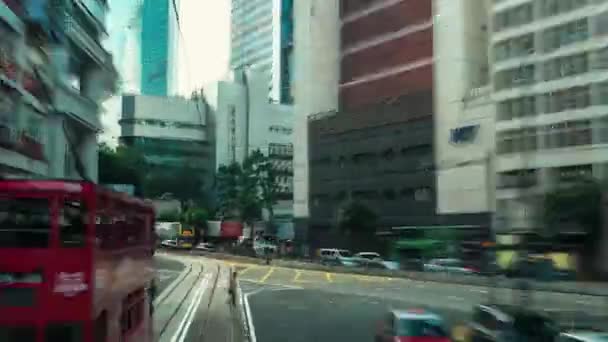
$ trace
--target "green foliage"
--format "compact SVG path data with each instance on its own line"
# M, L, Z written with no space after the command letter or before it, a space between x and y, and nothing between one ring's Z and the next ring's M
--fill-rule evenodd
M206 225L208 218L209 220L209 215L208 211L203 208L197 207L192 207L187 210L182 214L181 219L182 222L193 226L197 228L204 228Z
M361 202L353 201L348 203L343 207L338 220L338 227L342 230L362 234L372 234L376 231L377 218L377 214Z
M238 216L246 223L251 224L262 217L262 209L268 210L271 222L273 217L273 207L276 203L279 189L276 179L276 173L270 159L262 154L260 150L255 150L245 160L242 165L237 163L233 163L227 166L221 166L216 175L216 189L218 201L218 208L220 215L225 217Z
M201 203L204 197L204 183L203 178L198 170L186 165L184 167L150 171L145 179L144 186L144 192L146 196L152 198L159 197L168 193L172 194L174 198L180 201L184 207L188 202Z
M146 169L145 159L141 153L135 149L124 146L118 146L115 150L103 143L99 145L98 154L99 182L103 184L131 184L135 186L136 190L136 195L141 195L143 184L143 175Z
M549 235L557 235L563 227L575 225L584 229L587 234L585 245L595 247L599 239L602 221L602 185L598 180L585 178L574 181L571 186L560 187L546 194L544 204L544 219Z
M181 217L179 212L175 210L171 210L173 211L165 211L160 213L157 219L157 221L162 222L179 222Z

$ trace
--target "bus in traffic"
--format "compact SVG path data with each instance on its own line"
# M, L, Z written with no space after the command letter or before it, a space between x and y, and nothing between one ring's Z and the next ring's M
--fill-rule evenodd
M154 208L145 201L107 190L90 182L43 180L0 180L0 341L36 342L59 341L67 342L86 341L153 341L151 296L155 290L153 261L154 247Z
M177 242L178 248L185 249L192 249L194 245L195 235L195 229L192 227L188 227L183 224L180 224L177 237Z

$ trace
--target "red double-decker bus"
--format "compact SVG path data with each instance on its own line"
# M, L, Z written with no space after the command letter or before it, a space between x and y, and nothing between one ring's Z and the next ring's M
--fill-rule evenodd
M0 180L0 341L37 342L108 341L152 341L151 294L154 288L154 271L152 258L154 253L154 211L152 206L142 200L104 189L90 182L11 180Z

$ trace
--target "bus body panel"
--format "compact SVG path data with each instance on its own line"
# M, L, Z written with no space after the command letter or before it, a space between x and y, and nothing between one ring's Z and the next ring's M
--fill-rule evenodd
M109 191L87 182L0 180L0 270L0 334L23 328L29 328L26 340L19 334L18 340L42 342L51 340L98 341L100 336L105 336L105 341L153 341L149 289L153 284L155 272L152 257L154 250L154 208L142 200ZM21 221L30 216L37 218L31 229ZM102 212L109 213L110 220L102 224L100 217Z

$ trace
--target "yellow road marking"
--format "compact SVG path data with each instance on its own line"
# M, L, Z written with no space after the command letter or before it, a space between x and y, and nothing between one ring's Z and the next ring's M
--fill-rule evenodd
M295 272L294 278L291 280L294 282L298 282L301 274L301 271L297 270Z
M268 279L273 272L274 271L274 267L271 267L267 273L260 279L260 282L263 283Z
M461 325L456 325L452 330L452 337L454 341L464 341L468 340L468 338L469 330L467 326Z
M332 276L331 273L327 272L325 274L327 281L331 283L332 282L333 282Z
M243 275L250 270L255 268L255 266L248 266L246 267L242 270L238 271L238 275Z

